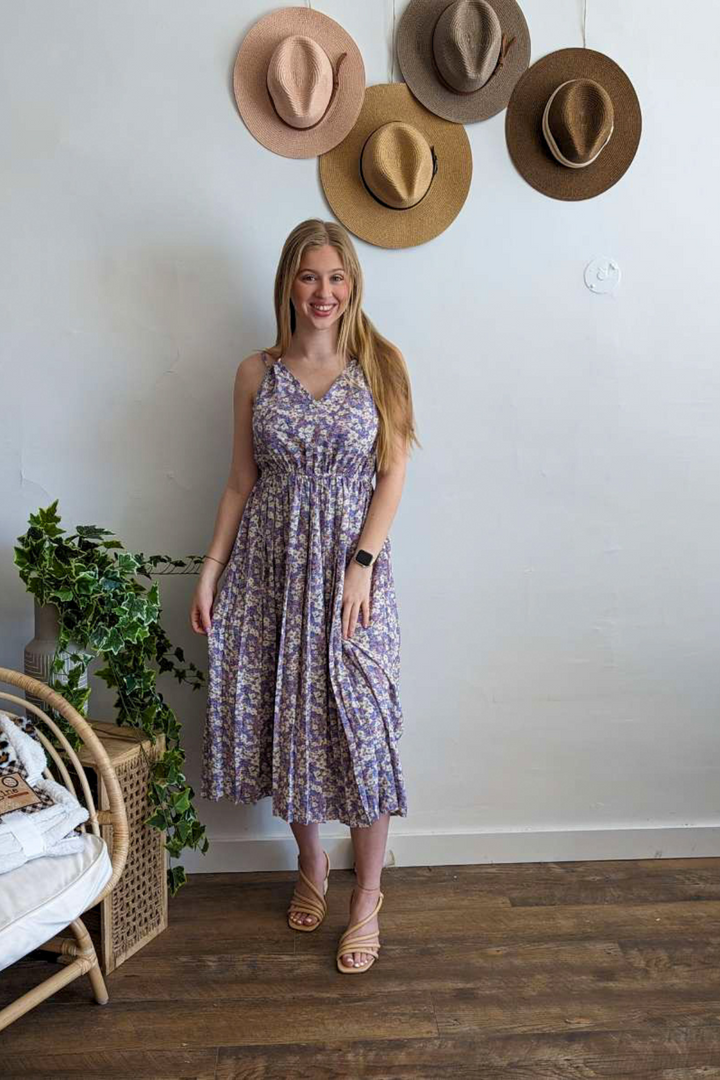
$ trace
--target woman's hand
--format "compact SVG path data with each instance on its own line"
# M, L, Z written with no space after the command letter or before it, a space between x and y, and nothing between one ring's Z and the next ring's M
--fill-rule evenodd
M196 633L208 634L211 628L212 613L219 575L206 574L203 569L194 593L190 611L190 620L192 628Z
M343 636L347 638L353 635L359 615L363 615L363 626L368 627L370 620L370 601L372 566L364 567L353 559L346 568L342 604L342 620Z

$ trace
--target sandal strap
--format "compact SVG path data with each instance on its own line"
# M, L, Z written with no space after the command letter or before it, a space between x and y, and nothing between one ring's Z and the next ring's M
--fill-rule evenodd
M300 911L315 915L320 919L324 918L327 912L327 906L324 895L327 888L330 869L330 862L328 854L324 852L326 860L327 869L323 893L322 894L304 872L300 864L300 859L298 855L298 870L301 879L315 896L308 896L298 892L296 887L287 912Z
M350 927L344 932L340 940L338 951L346 952L349 951L346 947L350 941L357 942L364 940L374 943L374 939L379 938L379 931L358 936L350 937L358 930L378 914L383 902L384 896L381 892L377 902L373 911L366 917ZM380 944L378 939L376 944L379 949Z
M382 944L377 940L369 941L364 938L357 938L347 941L341 941L337 950L337 959L354 951L366 953L373 955L377 960Z
M379 959L379 953L374 947L365 946L356 950L349 949L339 950L335 959L342 959L343 956L353 951L358 951L372 956L376 959Z
M344 935L340 940L338 951L343 952L353 951L352 946L356 946L360 947L366 945L371 945L377 948L382 947L377 934L373 935L362 935L346 939ZM364 951L361 947L358 951Z
M375 907L371 913L361 920L350 927L345 931L345 935L351 933L359 929L373 919L379 912L383 902L384 896L382 892L381 892Z
M324 893L321 893L314 884L307 876L301 868L299 855L298 858L298 869L300 877L302 880L318 898L322 902L324 902ZM330 870L330 864L329 857L326 852L324 852L327 866L324 889L326 892Z
M320 919L324 918L327 912L327 906L310 897L303 896L302 894L294 893L289 906L288 913L299 911L315 915Z

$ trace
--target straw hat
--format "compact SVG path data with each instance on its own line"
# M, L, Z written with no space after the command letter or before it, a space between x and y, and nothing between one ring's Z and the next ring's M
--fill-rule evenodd
M615 184L627 170L635 155L640 139L642 123L640 105L632 83L620 67L606 55L586 48L567 48L552 53L535 63L521 78L513 92L506 114L506 138L510 156L521 175L541 193L557 199L580 200L596 196Z
M472 155L465 127L438 118L415 99L404 82L368 86L357 123L340 145L319 158L320 179L327 199L334 213L353 234L380 247L403 248L421 244L443 232L457 216L467 197L472 174Z
M313 9L298 6L279 9L261 18L246 35L236 57L233 75L233 88L238 109L251 134L264 146L275 153L292 158L314 157L336 146L352 127L361 108L365 87L365 68L360 51L348 33L333 19Z
M413 94L432 112L448 120L463 124L487 119L505 108L516 82L528 66L530 59L530 35L524 15L515 0L410 0L398 27L397 52L400 69Z

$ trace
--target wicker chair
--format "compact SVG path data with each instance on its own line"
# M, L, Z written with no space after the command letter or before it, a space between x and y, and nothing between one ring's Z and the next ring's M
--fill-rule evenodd
M63 784L74 796L79 797L65 763L38 723L36 717L49 727L60 742L76 774L89 815L81 830L85 834L88 826L101 845L106 843L101 837L100 825L112 825L112 837L107 846L113 872L100 889L68 925L74 937L56 936L45 942L37 942L28 950L41 949L56 953L64 967L0 1011L0 1031L74 979L88 974L95 999L100 1004L108 1003L108 995L92 940L80 917L113 890L123 871L128 851L128 828L124 802L118 780L104 748L88 722L59 694L42 682L11 669L0 667L0 682L20 688L57 710L78 732L93 758L108 796L109 809L98 813L83 767L68 741L51 718L31 702L0 690L0 710L17 719L19 714L10 712L1 705L4 700L18 704L28 711L37 727L37 733L48 757L56 766L56 775L46 768L44 776ZM0 875L0 889L11 887L13 875L22 872L24 866ZM41 856L32 862L59 862L74 856ZM40 931L42 927L42 908L37 912ZM35 911L30 911L31 920L35 918ZM96 848L97 842L88 840Z

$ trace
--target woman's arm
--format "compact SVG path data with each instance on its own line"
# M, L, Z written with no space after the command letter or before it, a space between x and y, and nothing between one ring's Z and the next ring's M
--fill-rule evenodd
M361 548L370 552L376 558L385 541L400 502L405 480L408 454L403 440L398 436L395 442L395 452L390 466L385 470L377 470L375 489L368 510L362 531L357 543L356 550Z
M254 458L252 432L252 411L254 398L262 381L264 366L260 352L241 360L236 373L233 396L234 424L232 458L229 475L219 503L212 539L206 553L208 557L200 570L200 576L203 581L216 582L221 575L232 550L247 499L258 477L258 469Z
M370 601L371 585L374 562L384 543L401 498L407 463L407 451L399 438L396 442L392 463L388 469L377 472L376 483L362 530L355 551L361 548L373 553L373 565L365 567L351 558L346 568L344 580L341 619L343 637L353 638L358 618L362 618L365 628L371 622Z

